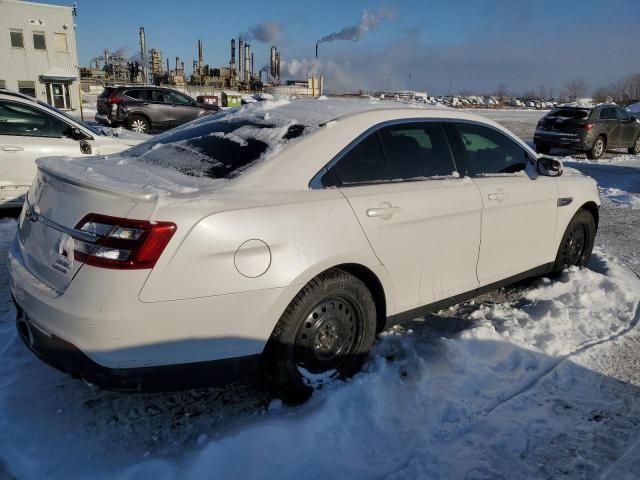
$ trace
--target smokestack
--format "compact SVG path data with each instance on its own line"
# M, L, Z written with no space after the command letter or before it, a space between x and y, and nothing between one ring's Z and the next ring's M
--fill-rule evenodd
M279 81L280 75L280 54L277 50L276 55L276 77Z
M254 55L255 54L251 53L251 62L250 75L252 78L254 71Z
M244 41L242 37L239 37L238 48L238 74L240 81L244 81L244 55L245 57L244 48Z
M318 48L319 42L316 42L315 49L315 57L317 61L318 58Z
M251 63L250 56L250 44L246 43L245 44L245 49L244 70L244 79L247 83L249 80L249 75L250 61Z
M168 75L170 72L170 65L168 57L166 60L166 68L167 66L166 71Z
M181 68L183 75L184 73L184 61L181 61Z
M234 68L236 62L235 61L235 50L236 46L235 43L235 39L231 39L231 53L230 68Z
M202 42L199 38L198 40L198 62L199 66L202 66L203 60L203 49Z
M146 67L146 47L145 32L144 27L140 27L139 31L140 43L141 64L142 68L142 72L141 74L143 83L146 83L147 76Z
M277 52L276 46L272 46L271 48L270 57L270 73L271 77L275 79L276 75L276 50Z
M178 56L176 56L176 65L175 70L176 68L176 74L178 69L179 71L180 66L180 57Z

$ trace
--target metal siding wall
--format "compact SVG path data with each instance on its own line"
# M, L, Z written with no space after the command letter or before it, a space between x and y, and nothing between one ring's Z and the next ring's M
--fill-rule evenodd
M74 19L71 7L50 6L36 3L18 2L11 0L0 0L0 79L5 80L8 89L18 90L18 81L35 81L37 95L40 100L47 101L45 86L40 79L40 75L54 67L61 68L70 74L78 76L78 60ZM19 29L23 30L24 49L11 48L9 29ZM46 43L46 51L37 50L33 49L33 38L31 34L35 31L45 31ZM55 52L54 33L66 33L67 39L68 53ZM79 83L77 79L70 86L70 93L72 108L79 109ZM29 25L29 19L43 20L44 25ZM62 28L65 23L67 28Z

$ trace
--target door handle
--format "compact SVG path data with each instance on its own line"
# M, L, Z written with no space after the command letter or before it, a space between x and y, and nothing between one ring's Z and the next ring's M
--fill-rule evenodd
M498 189L496 192L492 192L488 194L488 199L492 201L496 201L500 203L504 201L504 198L509 196L509 194L504 192L502 189Z
M23 151L24 149L23 147L15 146L3 146L2 149L3 151L14 152Z
M382 206L380 207L367 209L366 214L369 218L378 217L384 219L388 219L401 210L400 207L386 206Z

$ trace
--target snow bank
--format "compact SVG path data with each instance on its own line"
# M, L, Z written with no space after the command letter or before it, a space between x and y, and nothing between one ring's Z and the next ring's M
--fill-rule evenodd
M507 455L517 449L518 438L500 436L503 420L521 414L509 401L551 371L567 356L628 329L638 319L637 304L640 293L640 279L597 252L593 261L597 271L570 269L557 281L541 280L525 290L518 300L505 303L479 305L469 316L475 326L455 338L428 338L430 328L402 333L392 331L383 337L365 371L346 383L337 382L317 391L306 405L296 408L275 408L241 430L211 441L203 448L179 461L157 459L149 460L125 470L119 478L206 479L214 472L219 478L269 479L274 478L431 478L505 478L478 474L486 470L483 458L478 458L478 446L470 443L471 438L484 442L504 442L496 446ZM576 369L561 369L556 375L575 376ZM499 407L501 414L487 425L489 415Z

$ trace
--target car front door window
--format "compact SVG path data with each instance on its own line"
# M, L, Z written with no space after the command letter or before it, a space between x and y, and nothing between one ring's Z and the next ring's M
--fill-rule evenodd
M60 138L67 136L71 130L71 126L65 122L42 111L26 105L12 102L0 102L0 135Z
M189 98L181 94L174 92L169 91L165 93L165 102L176 105L191 105L194 103Z
M525 169L528 156L525 150L514 141L498 131L482 126L471 124L459 124L457 128L466 159L466 173L473 176L512 173L517 173Z

